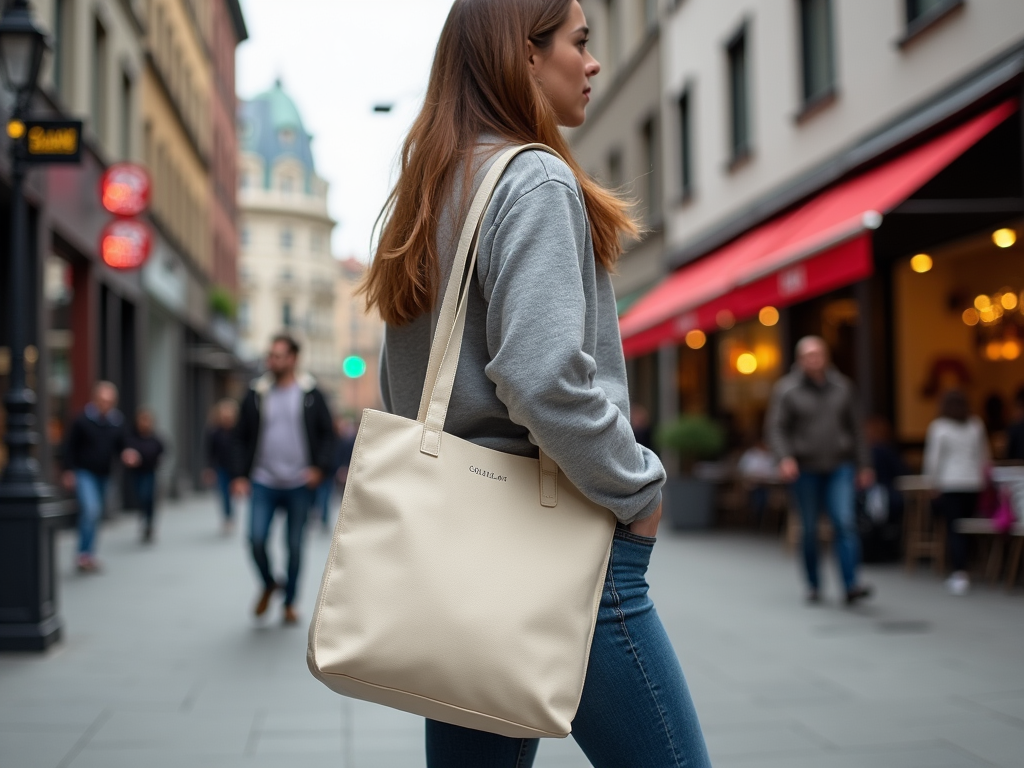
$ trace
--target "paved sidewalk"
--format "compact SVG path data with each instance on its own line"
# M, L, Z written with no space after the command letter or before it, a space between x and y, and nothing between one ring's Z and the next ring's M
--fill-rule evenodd
M42 656L0 655L0 765L4 768L149 768L178 767L399 768L422 766L422 723L418 718L335 696L313 679L304 666L305 627L283 628L276 604L267 622L257 625L249 615L257 590L241 533L221 538L212 500L203 497L163 509L156 545L142 547L134 519L124 518L103 530L99 549L107 568L103 575L84 578L71 572L73 536L60 537L61 601L67 636L58 649ZM833 603L812 609L801 605L795 563L771 540L716 534L684 537L664 535L656 548L651 572L652 592L684 664L717 768L1021 768L1024 764L1024 595L980 588L964 599L950 598L930 572L912 578L893 568L868 570L880 593L874 605L850 612ZM329 540L314 527L309 538L301 608L308 619ZM587 763L571 739L543 743L537 768L584 768Z

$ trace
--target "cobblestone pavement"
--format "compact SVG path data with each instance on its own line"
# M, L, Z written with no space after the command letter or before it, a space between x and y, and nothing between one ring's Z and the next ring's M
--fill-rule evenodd
M141 546L134 518L123 517L103 530L99 551L107 567L101 576L79 576L72 571L72 534L60 536L61 601L67 636L59 648L40 656L0 655L0 765L4 768L152 768L177 767L398 768L422 766L422 722L418 718L336 696L315 681L304 667L305 630L281 626L276 604L267 622L255 623L249 614L257 589L241 533L221 537L212 499L201 497L163 509L157 544ZM663 535L655 551L651 572L652 593L683 662L717 768L951 768L1024 766L1024 595L980 588L964 599L949 597L931 572L910 576L894 568L868 569L867 576L880 590L872 605L850 612L833 601L815 609L803 606L794 560L773 540L717 533L687 536ZM302 592L304 618L308 617L330 540L314 526L309 537ZM543 743L537 768L574 768L588 765L571 739Z

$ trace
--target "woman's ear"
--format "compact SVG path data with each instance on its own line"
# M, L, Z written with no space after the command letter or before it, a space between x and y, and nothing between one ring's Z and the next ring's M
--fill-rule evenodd
M527 39L527 47L528 63L532 73L536 74L536 70L538 62L537 50L531 41Z

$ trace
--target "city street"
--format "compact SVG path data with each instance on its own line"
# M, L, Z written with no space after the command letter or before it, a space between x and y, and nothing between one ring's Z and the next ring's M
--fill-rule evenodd
M337 696L312 679L305 666L306 626L330 538L312 525L302 591L303 623L297 628L282 627L277 604L260 625L249 615L257 590L241 533L221 537L212 498L200 498L164 507L155 546L140 545L135 520L126 515L103 529L99 551L106 572L84 577L72 572L74 536L64 532L60 542L61 605L66 627L63 643L46 655L0 655L0 766L7 768L139 768L265 766L354 768L422 766L422 720ZM910 576L894 567L868 569L867 578L880 589L876 602L852 612L837 605L833 578L825 606L804 607L793 561L775 540L720 533L682 537L665 533L656 548L651 573L652 591L684 665L717 768L955 768L1024 766L1024 594L979 587L968 598L951 598L927 569ZM548 768L588 765L570 739L543 743L537 765Z

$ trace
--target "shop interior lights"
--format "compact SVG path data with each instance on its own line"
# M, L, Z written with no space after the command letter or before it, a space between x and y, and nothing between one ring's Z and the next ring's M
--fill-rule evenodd
M1008 248L1015 244L1017 238L1017 234L1015 230L1008 228L1002 228L993 232L992 239L994 244L1001 248Z
M779 321L780 317L778 309L772 306L766 306L759 311L759 319L762 325L769 327L775 326Z
M912 257L910 261L911 269L915 272L921 274L929 272L933 266L933 258L927 254L919 253Z
M735 326L735 315L729 310L725 309L719 311L716 316L717 325L724 330L728 330Z
M736 362L736 367L738 372L744 375L750 375L757 371L758 365L757 357L752 352L746 352L739 355Z
M700 330L690 330L685 337L685 342L688 347L695 350L703 348L706 343L706 336L704 332Z
M978 350L982 357L992 362L1019 360L1024 353L1024 292L1019 293L1007 286L991 294L980 294L975 297L972 305L962 312L961 319L967 326L976 328Z

